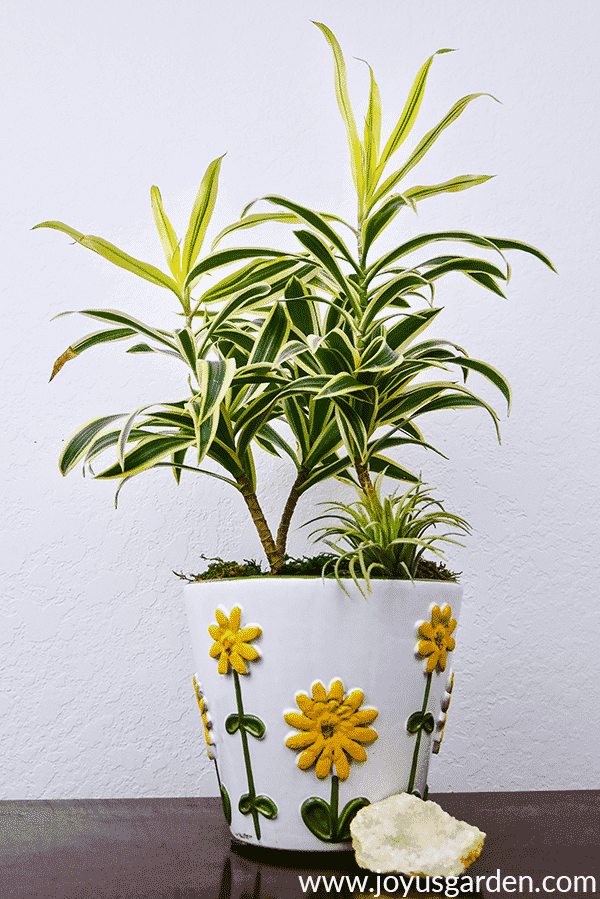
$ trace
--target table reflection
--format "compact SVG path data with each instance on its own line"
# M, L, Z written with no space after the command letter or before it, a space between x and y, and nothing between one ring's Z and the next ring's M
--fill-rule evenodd
M352 852L330 853L304 853L267 850L233 845L224 861L219 891L214 899L284 899L307 896L322 899L329 896L341 899L414 899L439 899L443 897L454 899L467 896L484 899L484 893L472 889L468 878L423 878L419 879L390 874L376 874L357 867Z

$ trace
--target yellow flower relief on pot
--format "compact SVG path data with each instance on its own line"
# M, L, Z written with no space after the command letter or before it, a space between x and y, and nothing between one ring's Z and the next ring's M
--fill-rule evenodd
M300 769L306 770L316 762L315 773L319 779L325 779L330 772L333 763L339 780L346 781L350 772L348 756L358 762L366 761L367 755L362 743L371 743L378 738L377 732L365 725L371 724L378 715L377 709L360 709L365 695L358 688L345 697L342 683L339 679L332 682L328 693L319 681L312 687L312 699L305 693L298 693L295 700L302 714L292 712L284 714L285 722L300 731L286 740L286 746L294 750L304 750L299 756L297 764Z
M447 604L442 611L437 605L432 608L431 621L420 624L417 631L418 635L422 638L418 644L417 649L418 654L423 657L428 657L426 668L427 673L431 672L437 667L439 671L444 672L447 661L447 652L453 651L455 647L455 639L451 636L457 625L457 620L451 618L452 612L451 607Z
M209 651L210 657L219 659L218 668L218 674L227 674L230 665L239 674L247 674L246 661L254 661L260 657L260 652L248 644L262 634L261 628L257 626L250 626L240 630L241 608L236 606L228 617L219 609L214 610L217 623L209 626L208 631L214 642Z
M208 757L212 760L216 758L216 751L213 730L212 721L208 713L208 709L202 689L195 676L193 676L193 683L196 696L202 718Z

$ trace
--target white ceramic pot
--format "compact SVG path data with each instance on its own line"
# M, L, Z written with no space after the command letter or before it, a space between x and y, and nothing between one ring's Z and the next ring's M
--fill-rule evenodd
M224 807L234 837L244 843L293 850L336 850L349 848L349 822L359 807L402 791L416 791L424 797L431 747L439 744L451 687L452 649L463 588L445 581L372 581L373 591L365 601L351 581L344 581L349 597L333 579L262 577L202 582L184 587L195 665L195 678L209 756L215 759Z

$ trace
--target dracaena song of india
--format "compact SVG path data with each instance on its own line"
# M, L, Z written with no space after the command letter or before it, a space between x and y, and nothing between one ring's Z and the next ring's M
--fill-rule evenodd
M551 261L535 247L512 239L484 236L460 230L426 233L407 239L402 237L402 217L413 215L421 200L481 185L492 176L467 174L432 185L407 184L408 175L437 140L479 94L465 95L399 162L403 145L415 125L435 53L419 70L397 124L385 142L381 138L380 92L370 67L370 90L362 137L349 100L344 59L336 38L324 24L316 23L333 51L336 96L347 134L352 176L357 198L357 221L347 222L335 214L309 209L296 200L270 195L260 199L270 205L257 213L254 200L243 210L240 220L218 232L207 255L200 255L215 207L222 157L210 163L203 178L182 243L165 213L158 187L151 187L152 210L169 272L137 260L102 238L90 236L54 220L35 226L60 229L80 244L165 291L180 316L171 332L140 321L127 312L95 308L78 310L103 326L75 342L56 360L52 378L67 361L100 344L124 341L143 363L147 353L159 353L188 368L189 392L177 401L148 397L131 413L106 413L81 426L67 442L59 460L64 476L80 463L94 465L95 477L121 482L161 465L170 467L177 483L187 471L217 477L239 491L246 502L273 575L283 567L290 524L300 497L317 484L333 477L356 485L367 511L376 507L379 496L374 484L380 475L417 485L420 479L389 454L411 445L434 449L421 433L421 420L437 410L479 407L488 413L499 436L497 411L466 385L471 372L492 382L510 407L510 385L501 373L448 340L422 338L442 310L435 302L435 291L446 276L456 272L501 298L510 273L505 251L528 252L551 268ZM253 458L256 449L291 458L295 471L276 529L269 525L261 508ZM289 224L298 243L295 251L266 247L217 248L223 238L271 221ZM397 235L394 248L377 255L377 240L388 230ZM99 471L97 457L112 452L111 464Z

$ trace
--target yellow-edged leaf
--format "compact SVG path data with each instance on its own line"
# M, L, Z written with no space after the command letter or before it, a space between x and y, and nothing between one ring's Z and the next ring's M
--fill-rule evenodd
M346 69L343 55L340 47L335 37L328 27L318 22L313 22L323 33L333 52L335 65L335 86L338 105L346 127L351 163L352 175L359 197L362 197L362 162L363 152L347 90Z
M377 180L378 180L389 159L407 137L412 129L418 113L423 97L428 73L435 55L454 51L448 48L439 50L431 56L418 72L399 120L384 148L377 170Z
M151 200L153 213L157 229L166 260L173 275L179 282L181 279L181 260L179 244L174 230L164 210L160 193L158 187L154 186L151 189Z
M223 155L209 164L202 181L194 205L184 243L182 255L182 267L184 275L188 274L200 251L205 235L216 201L218 186L218 178Z

